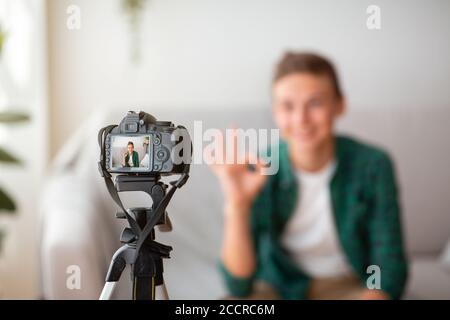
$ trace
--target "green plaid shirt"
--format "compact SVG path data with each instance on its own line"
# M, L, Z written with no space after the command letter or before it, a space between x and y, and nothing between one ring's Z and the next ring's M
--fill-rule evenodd
M336 140L336 151L337 167L330 184L333 212L339 240L349 264L364 286L371 273L366 271L369 265L378 265L381 270L381 288L392 298L397 299L401 296L407 277L407 264L404 252L396 182L392 163L388 155L380 149L360 143L350 138L338 136ZM251 226L257 260L257 267L254 275L248 278L238 278L229 273L220 260L219 266L229 292L236 297L244 297L250 293L255 279L263 280L271 284L283 299L304 299L310 283L309 277L299 269L281 243L281 236L284 228L294 212L300 190L289 160L287 143L282 142L279 146L279 172L271 177L253 204L251 215Z

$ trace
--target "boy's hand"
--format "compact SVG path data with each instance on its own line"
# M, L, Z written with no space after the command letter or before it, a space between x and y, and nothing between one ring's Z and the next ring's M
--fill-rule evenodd
M380 290L375 290L367 289L361 294L360 299L363 300L387 300L391 299L389 297L384 291Z
M211 169L218 178L225 196L226 206L238 208L249 209L252 203L267 180L267 176L262 174L262 170L265 164L255 156L250 154L240 155L237 149L237 143L236 130L234 130L234 141L232 153L230 158L233 159L233 163L226 164L226 149L223 142L223 134L221 140L218 144L220 149L216 151L216 155L223 155L222 159L218 159L218 157L212 158L210 154L205 154L205 158L207 159ZM254 170L250 170L248 164L252 164ZM250 210L238 210L241 212L247 212ZM237 159L241 160L239 165Z

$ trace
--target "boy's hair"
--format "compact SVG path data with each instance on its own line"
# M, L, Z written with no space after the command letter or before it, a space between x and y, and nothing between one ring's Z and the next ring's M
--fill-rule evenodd
M324 57L314 53L304 52L286 52L276 66L273 81L274 84L283 77L296 73L310 73L316 75L325 75L329 77L333 86L337 97L342 98L343 96L337 74L333 65L329 60Z
M134 143L130 141L129 141L127 145L128 147L128 145L132 145L134 149Z

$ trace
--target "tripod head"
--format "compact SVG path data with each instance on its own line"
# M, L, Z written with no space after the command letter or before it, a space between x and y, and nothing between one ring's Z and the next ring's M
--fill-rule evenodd
M118 192L131 191L142 191L150 195L153 202L152 207L145 207L131 208L127 210L137 223L140 228L144 229L146 224L153 216L156 209L166 194L167 185L160 181L160 175L138 176L119 175L117 176L115 185ZM123 230L121 237L121 242L127 244L131 244L135 243L139 235L134 232L132 228L128 227ZM160 231L171 231L172 228L170 220L166 211L165 211L156 222L155 226L158 226ZM120 219L127 219L126 215L120 211L116 213L116 217ZM154 231L151 235L151 240L154 240Z

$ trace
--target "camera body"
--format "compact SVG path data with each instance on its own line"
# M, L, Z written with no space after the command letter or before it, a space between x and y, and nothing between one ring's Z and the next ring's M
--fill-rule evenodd
M192 144L189 134L185 128L181 126L176 127L171 121L158 121L151 115L144 112L137 113L133 111L129 111L125 118L123 118L119 125L111 130L105 137L104 145L105 165L106 170L110 173L156 174L165 175L175 174L184 172L185 168L190 165Z

